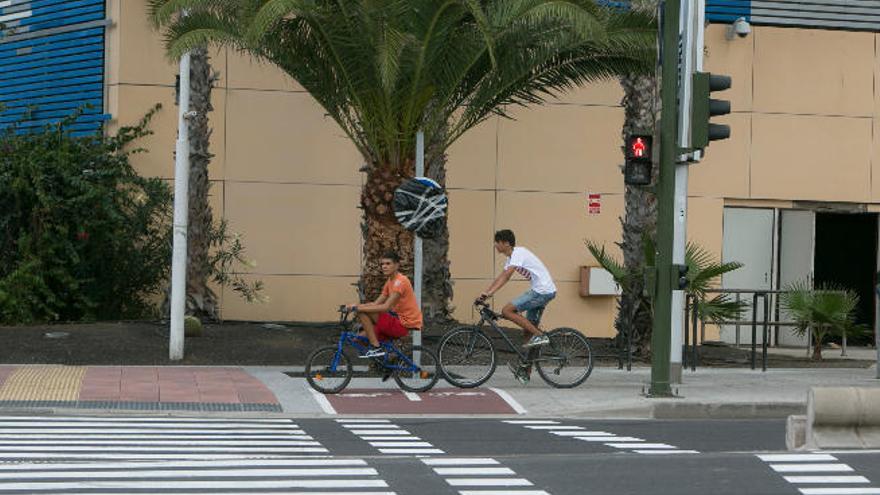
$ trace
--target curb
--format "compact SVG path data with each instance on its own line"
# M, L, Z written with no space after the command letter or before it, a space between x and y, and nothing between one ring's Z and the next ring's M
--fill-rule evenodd
M656 419L785 419L791 415L800 415L805 414L807 404L800 402L732 403L720 403L698 402L694 403L682 402L662 402L653 405L653 412L652 417Z

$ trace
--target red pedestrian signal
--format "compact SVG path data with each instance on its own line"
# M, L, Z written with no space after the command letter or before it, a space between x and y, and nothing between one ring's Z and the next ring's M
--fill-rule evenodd
M640 134L627 136L625 140L625 154L624 181L626 185L641 186L650 185L652 178L653 136L646 134Z
M627 138L626 145L626 157L628 160L643 161L650 161L652 156L652 136L644 135L632 135Z

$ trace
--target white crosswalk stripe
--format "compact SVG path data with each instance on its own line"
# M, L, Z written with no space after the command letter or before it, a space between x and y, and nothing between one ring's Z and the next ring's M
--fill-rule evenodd
M437 455L446 453L430 443L392 423L388 420L376 420L372 421L348 419L337 419L336 422L353 434L366 441L381 453L389 455Z
M432 468L435 474L442 476L451 487L460 488L472 488L459 490L459 495L550 495L547 491L539 490L534 490L534 484L526 478L518 477L516 472L510 468L502 466L500 462L492 458L459 458L442 457L421 459L423 463Z
M565 425L558 421L552 420L503 420L504 423L520 426L527 429L547 432L557 436L595 443L601 443L606 446L638 454L653 455L666 455L699 454L698 450L682 449L672 445L661 443L649 443L644 439L635 437L621 436L605 431L591 431L581 426L571 425Z
M243 419L148 417L29 417L1 416L0 421L0 462L70 460L154 460L219 459L315 456L327 456L329 451L290 419Z
M362 459L313 458L309 459L241 459L234 462L196 461L172 462L60 463L21 464L0 466L0 493L65 494L89 495L128 494L175 495L201 493L247 494L328 495L395 495L385 480Z
M862 475L857 475L852 467L840 461L832 455L825 453L812 453L810 454L760 454L756 456L768 464L773 471L780 474L785 481L797 487L801 495L880 495L880 488L869 486L872 481ZM851 473L843 475L833 473Z

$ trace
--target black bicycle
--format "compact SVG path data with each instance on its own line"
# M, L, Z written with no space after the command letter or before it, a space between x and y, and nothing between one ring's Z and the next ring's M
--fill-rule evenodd
M354 313L345 306L339 308L341 333L337 344L318 348L308 358L305 370L305 376L311 387L324 394L331 394L340 392L348 385L354 374L353 364L347 348L353 349L361 354L369 348L369 341L352 328L352 322L349 316ZM370 368L380 372L385 380L392 376L401 389L411 392L424 392L432 388L440 378L436 355L432 350L419 346L399 347L390 341L380 342L381 348L385 350L385 356L378 358L372 358Z
M498 321L502 316L492 311L486 302L478 300L473 304L479 311L481 318L477 325L458 327L446 333L441 339L438 346L439 365L444 377L449 383L462 388L473 388L485 383L494 373L497 367L497 352L492 339L482 330L487 324L504 340L510 350L518 356L518 362L514 364L515 369L526 370L534 366L544 381L555 388L572 388L584 382L591 375L593 364L590 344L580 331L570 328L558 328L546 333L549 338L548 344L523 351L499 328Z

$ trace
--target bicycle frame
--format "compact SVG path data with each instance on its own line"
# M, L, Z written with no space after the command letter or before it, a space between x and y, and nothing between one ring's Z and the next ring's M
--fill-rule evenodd
M530 358L528 355L533 349L529 349L525 352L521 351L513 342L500 328L496 322L503 317L490 309L487 304L479 303L481 319L477 324L477 328L482 328L487 324L504 340L510 350L517 354L521 361L525 363L534 363L540 361L559 361L564 359L560 357ZM548 345L554 347L552 341Z
M349 330L350 322L348 319L349 312L340 308L341 315L340 320L340 326L342 329L337 345L337 350L330 367L331 372L335 372L344 351L345 346L350 346L357 350L360 355L369 349L369 342L367 338ZM413 361L389 341L380 342L380 346L387 352L381 361L375 360L388 371L405 371L414 372L420 369ZM392 355L397 357L397 363L389 361Z

